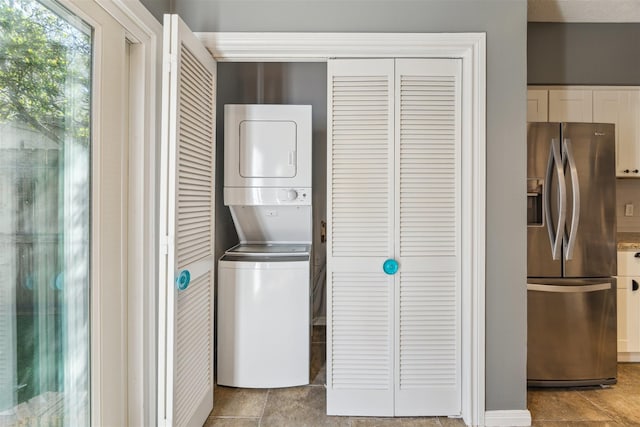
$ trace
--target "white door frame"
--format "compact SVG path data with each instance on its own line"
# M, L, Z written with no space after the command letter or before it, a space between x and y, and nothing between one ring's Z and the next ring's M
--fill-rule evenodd
M217 61L234 61L323 62L330 58L391 58L402 57L425 58L461 58L463 65L463 99L472 101L463 103L463 122L472 124L463 128L463 138L471 141L473 152L467 163L472 174L472 187L465 190L471 193L473 215L463 216L463 229L472 233L461 253L470 255L462 273L463 290L462 294L462 312L471 316L463 316L462 333L462 412L464 421L469 425L484 425L485 411L485 271L486 137L486 113L485 109L486 91L486 35L482 33L196 33Z
M57 0L94 28L92 96L92 121L91 294L90 302L91 330L91 425L156 425L156 378L156 220L155 198L156 118L160 109L155 97L159 91L162 26L141 3L123 0ZM121 117L129 110L129 117Z

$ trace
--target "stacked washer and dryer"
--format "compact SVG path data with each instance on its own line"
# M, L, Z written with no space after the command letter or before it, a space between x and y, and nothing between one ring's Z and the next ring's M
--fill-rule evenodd
M229 206L240 243L226 251L218 262L218 309L217 332L218 336L217 381L220 385L253 388L272 388L309 384L310 318L310 268L312 233L312 164L311 159L312 145L311 106L301 105L229 104L224 109L224 205Z

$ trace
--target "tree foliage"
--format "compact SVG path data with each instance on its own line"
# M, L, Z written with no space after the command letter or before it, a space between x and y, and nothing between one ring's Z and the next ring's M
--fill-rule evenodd
M91 38L35 0L0 0L0 122L17 121L24 123L61 145L64 139L71 137L86 143L89 135Z

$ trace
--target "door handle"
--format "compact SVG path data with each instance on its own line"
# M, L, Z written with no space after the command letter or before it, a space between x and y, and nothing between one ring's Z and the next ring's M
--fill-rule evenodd
M560 285L540 284L527 284L527 290L534 291L548 292L563 293L578 293L591 292L611 289L612 287L611 283L598 283L600 284L582 285L570 285L564 286Z
M396 274L399 268L399 264L396 260L392 259L388 259L384 261L383 266L383 271L388 275L392 275Z
M639 258L640 258L640 252L636 252L638 253L635 253L634 257Z
M637 282L639 281L633 280L632 281L632 291L637 291L640 287L639 283Z
M189 270L182 270L178 275L175 280L176 286L179 291L183 291L186 290L189 285L191 277L190 274Z
M571 140L566 138L563 145L563 166L568 163L569 171L571 176L572 188L573 192L571 225L568 239L565 239L563 231L563 238L565 253L565 258L567 261L572 259L578 230L580 215L580 188L577 169L573 154L573 150Z
M545 220L547 225L553 260L560 260L560 252L562 245L562 234L564 229L566 217L566 183L564 177L561 154L557 139L552 139L547 167L546 180L546 184L543 190ZM551 192L549 188L554 171L557 176L558 183L559 212L556 230L553 230L551 208Z

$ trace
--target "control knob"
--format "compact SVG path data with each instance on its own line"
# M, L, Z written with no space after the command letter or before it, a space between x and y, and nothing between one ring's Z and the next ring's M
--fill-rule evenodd
M291 189L287 191L287 200L292 201L296 200L298 196L298 192L295 190Z

